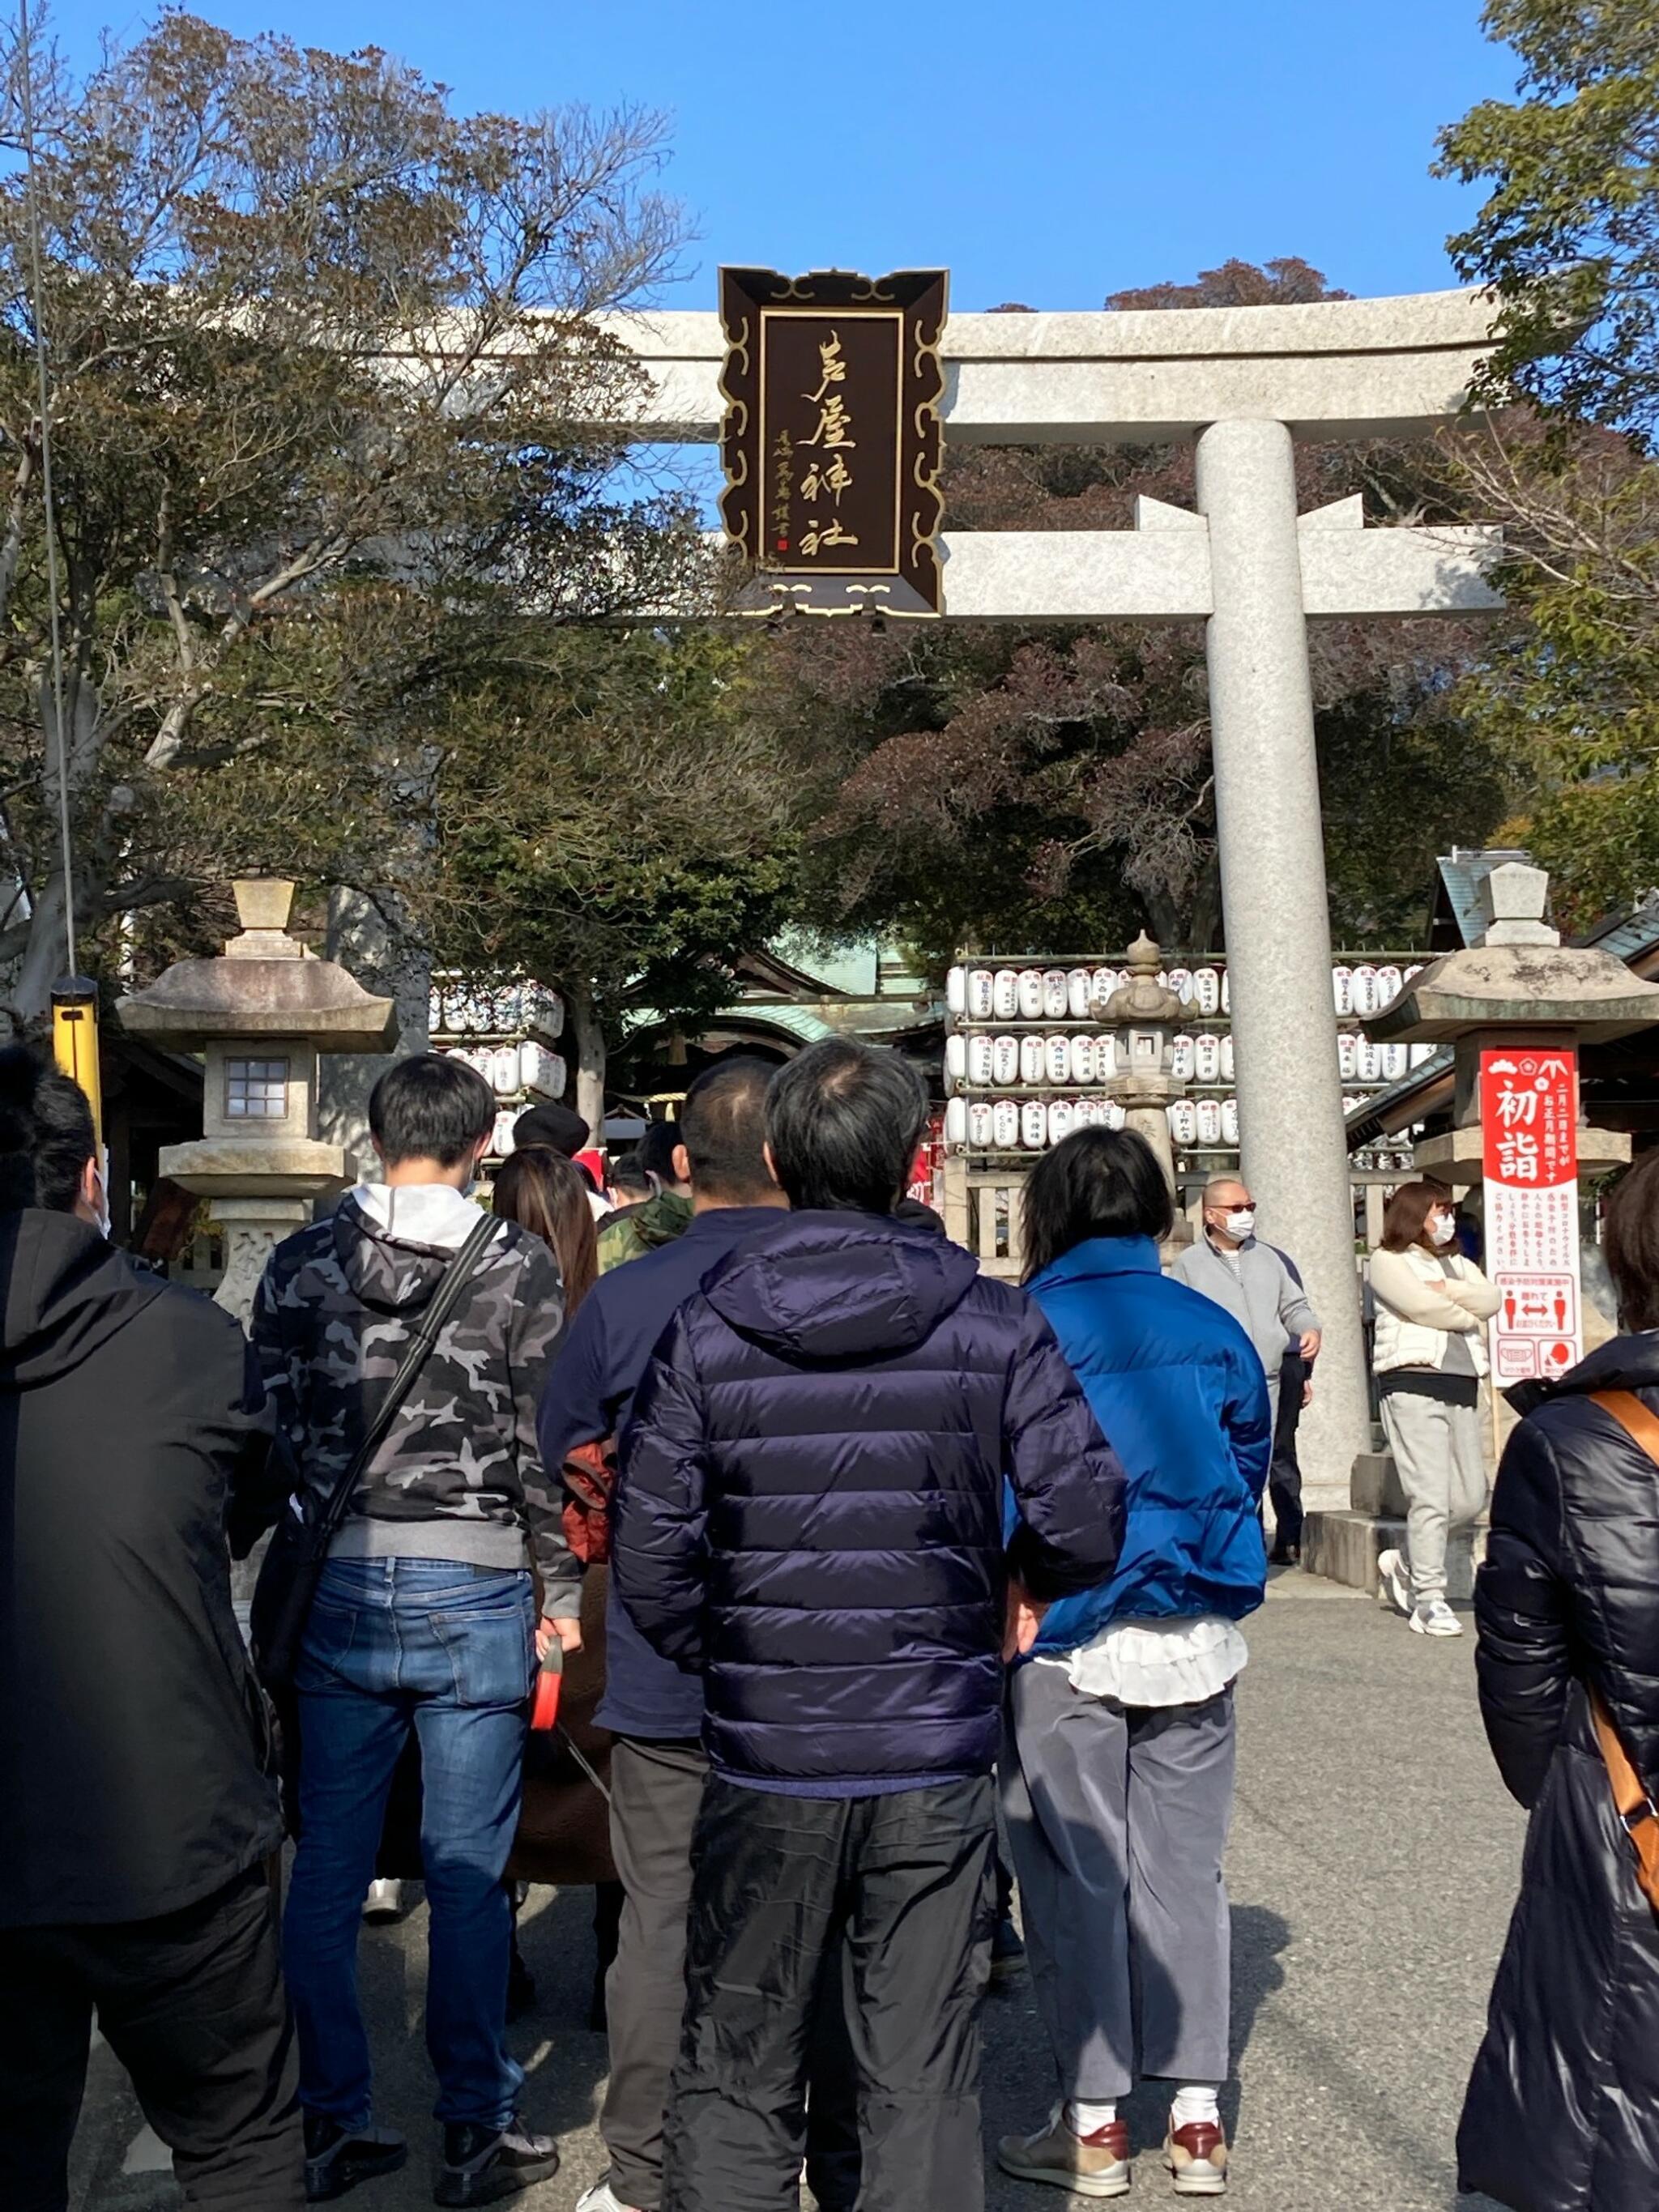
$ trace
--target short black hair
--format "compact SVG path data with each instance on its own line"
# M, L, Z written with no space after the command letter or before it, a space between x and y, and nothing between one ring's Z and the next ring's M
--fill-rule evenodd
M544 1100L521 1112L514 1124L514 1149L520 1150L538 1146L551 1149L569 1158L588 1145L591 1133L587 1121L568 1107L556 1102Z
M0 1050L0 1212L34 1206L65 1212L73 1211L88 1163L97 1158L96 1134L90 1103L77 1085L59 1073L46 1070L39 1058L26 1047L14 1046Z
M492 1088L475 1069L457 1057L428 1052L398 1060L379 1079L369 1096L369 1126L388 1167L410 1159L432 1158L446 1168L456 1166L493 1127L497 1107Z
M614 1189L636 1190L644 1194L650 1194L651 1183L637 1148L634 1152L623 1155L610 1163L607 1167L607 1183Z
M635 1156L646 1173L668 1183L677 1181L673 1163L674 1152L682 1141L680 1123L672 1120L648 1122Z
M769 1091L767 1123L778 1182L795 1209L861 1210L890 1214L907 1182L928 1110L928 1093L920 1070L896 1051L845 1038L828 1040L807 1048L775 1073Z
M762 1202L775 1196L777 1188L765 1161L768 1093L775 1071L773 1064L749 1054L726 1059L704 1071L691 1085L682 1107L678 1132L687 1153L694 1193L728 1203Z
M1167 1237L1174 1224L1173 1198L1161 1164L1148 1142L1135 1131L1092 1127L1074 1132L1040 1158L1025 1181L1022 1207L1026 1283L1075 1246L1094 1237Z

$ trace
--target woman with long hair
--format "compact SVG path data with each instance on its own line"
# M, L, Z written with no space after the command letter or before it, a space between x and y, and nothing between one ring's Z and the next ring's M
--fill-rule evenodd
M563 1285L566 1328L598 1276L597 1237L587 1183L573 1161L546 1146L536 1146L512 1152L495 1176L492 1206L495 1216L520 1224L543 1239L554 1254Z
M1531 1815L1517 1900L1458 2136L1460 2183L1520 2212L1635 2212L1659 2198L1659 1921L1638 1881L1638 1847L1652 1835L1652 1801L1659 1790L1659 1154L1649 1153L1618 1184L1607 1206L1602 1250L1618 1296L1620 1333L1557 1381L1524 1381L1508 1394L1522 1420L1509 1439L1496 1481L1487 1555L1476 1582L1477 1667L1483 1720L1504 1783ZM1623 1764L1626 1784L1616 1796L1612 1768Z
M1381 1239L1370 1261L1369 1277L1375 1313L1373 1359L1384 1430L1408 1504L1406 1552L1388 1549L1378 1560L1382 1596L1408 1618L1413 1631L1429 1637L1459 1636L1462 1627L1446 1601L1446 1553L1449 1532L1474 1523L1486 1505L1487 1483L1478 1408L1480 1384L1487 1370L1484 1325L1497 1310L1500 1297L1474 1261L1457 1251L1455 1208L1445 1186L1420 1180L1397 1188L1386 1208Z
M1139 1134L1092 1127L1074 1133L1037 1162L1024 1187L1025 1278L1128 1478L1124 1547L1110 1581L1048 1607L1031 1656L1012 1671L1000 1774L1036 1999L1055 2062L1060 2098L1048 2127L1001 2142L999 2161L1008 2173L1096 2197L1127 2192L1131 2149L1118 2106L1139 2074L1169 2081L1173 2096L1164 2151L1178 2194L1215 2196L1226 2189L1228 2148L1216 2098L1229 2067L1229 1914L1220 1870L1235 1785L1234 1682L1248 1656L1237 1623L1262 1601L1267 1565L1258 1509L1272 1451L1269 1393L1261 1361L1242 1327L1220 1305L1160 1272L1159 1244L1172 1230L1172 1197L1156 1156Z

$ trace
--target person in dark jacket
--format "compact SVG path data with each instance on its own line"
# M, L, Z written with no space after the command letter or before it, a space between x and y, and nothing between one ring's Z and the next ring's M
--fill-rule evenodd
M655 2212L663 2202L662 2125L684 2004L686 1921L690 1899L692 1833L708 1769L700 1739L703 1711L702 1684L651 1649L611 1589L607 1613L607 1683L595 1718L616 1733L611 1766L612 1847L627 1897L606 1993L611 2067L599 2125L611 2166L580 2201L578 2212ZM654 1346L678 1308L717 1264L787 1205L764 1159L765 1101L773 1065L749 1057L724 1060L696 1079L684 1102L675 1179L692 1189L694 1213L683 1236L602 1278L549 1371L538 1431L545 1464L558 1468L575 1446L612 1439L623 1425ZM829 2212L850 2212L856 2193L856 2142L848 2160L839 2099L817 2068L810 2103L806 2166L815 2199Z
M1044 1603L1107 1577L1119 1555L1123 1480L1044 1321L1020 1291L981 1277L969 1254L893 1218L927 1108L921 1076L897 1054L841 1039L809 1048L775 1076L768 1100L769 1155L793 1212L744 1240L682 1307L653 1354L623 1438L613 1566L623 1605L653 1646L702 1679L709 1775L694 1838L686 2012L665 2135L665 2200L680 2212L785 2201L801 2163L805 2032L832 1947L844 1938L850 2027L860 2085L863 2212L975 2212L984 2198L979 2123L979 2028L994 1916L993 1763L999 1745L1003 1651L1030 1645ZM1019 1517L1005 1553L1000 1496L1011 1477Z
M429 1916L427 2027L445 2142L436 2201L458 2206L490 2201L557 2169L556 2144L525 2127L516 2111L524 2074L503 2039L513 1917L503 1877L519 1815L534 1652L553 1640L578 1650L580 1579L535 1443L535 1411L564 1310L557 1266L539 1235L502 1219L387 1431L334 1538L309 1612L295 1680L301 1727L300 1838L284 1919L284 1959L300 2033L308 2192L320 2201L403 2164L404 2138L373 2123L371 2060L356 1989L359 1908L374 1869L394 1775L411 1731L420 1739L422 1851ZM283 1241L269 1261L256 1300L252 1332L267 1386L305 1481L326 1495L351 1462L368 1412L392 1380L420 1316L482 1218L466 1194L495 1127L494 1094L459 1059L424 1054L395 1063L374 1086L368 1120L386 1181L353 1190L333 1215ZM532 1560L543 1584L538 1626Z
M185 2206L285 2212L305 2203L296 2056L281 1979L268 1859L282 1838L265 1718L232 1611L226 1531L231 1516L244 1550L268 1518L269 1421L258 1373L236 1322L196 1292L167 1285L110 1247L91 1112L80 1090L16 1048L0 1054L0 1271L5 1286L0 1399L6 1443L0 1481L0 2203L9 2212L62 2212L94 2022L128 2070L147 2118L170 2149Z
M1158 1246L1173 1225L1172 1194L1154 1152L1135 1132L1091 1128L1073 1133L1037 1162L1024 1191L1027 1283L1127 1472L1127 1532L1112 1579L1048 1608L1031 1652L1012 1672L1001 1778L1038 2003L1056 2063L1061 2104L1043 2129L1001 2142L999 2163L1016 2177L1103 2197L1129 2187L1131 2148L1118 2107L1140 2071L1173 2085L1164 2154L1182 2194L1221 2194L1229 2156L1217 2103L1229 2052L1229 1914L1220 1866L1232 1807L1235 1752L1234 1681L1248 1656L1236 1624L1262 1601L1267 1565L1258 1510L1273 1443L1268 1388L1260 1359L1241 1325L1216 1302L1161 1273Z
M1619 1819L1590 1716L1590 1692L1600 1692L1624 1749L1650 1794L1659 1790L1659 1468L1596 1395L1632 1392L1650 1415L1659 1413L1659 1153L1650 1153L1620 1182L1607 1208L1603 1251L1618 1293L1622 1330L1557 1382L1526 1382L1507 1394L1524 1418L1508 1442L1496 1482L1488 1552L1475 1585L1480 1696L1488 1737L1505 1785L1531 1814L1518 1899L1458 2133L1461 2184L1519 2212L1633 2212L1659 2202L1659 1921L1637 1885L1634 1848Z
M635 1157L648 1180L647 1194L636 1203L619 1206L605 1218L599 1234L599 1267L602 1274L659 1250L684 1233L692 1217L693 1196L682 1171L684 1153L679 1121L651 1122Z

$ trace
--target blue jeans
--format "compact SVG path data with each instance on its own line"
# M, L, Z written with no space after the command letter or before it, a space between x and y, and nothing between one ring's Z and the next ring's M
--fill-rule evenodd
M503 2127L513 2116L524 2075L503 2045L512 1909L502 1879L519 1817L535 1628L531 1575L434 1560L394 1559L331 1561L324 1571L308 1624L296 1678L301 1732L300 1799L301 1829L283 1923L284 1968L299 2030L302 2104L353 2129L372 2122L371 2063L356 1991L356 1950L363 1896L374 1873L392 1774L412 1727L419 1737L422 1771L422 1848L429 1914L426 2041L440 2087L439 2120Z

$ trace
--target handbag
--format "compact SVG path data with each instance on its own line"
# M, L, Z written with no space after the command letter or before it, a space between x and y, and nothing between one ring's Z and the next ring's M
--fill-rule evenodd
M1626 1753L1600 1691L1591 1686L1590 1705L1598 1744L1608 1776L1615 1808L1636 1853L1638 1883L1651 1907L1659 1914L1659 1809ZM1633 1393L1626 1390L1592 1393L1593 1401L1620 1424L1639 1448L1659 1466L1659 1418Z
M372 1458L383 1441L434 1345L457 1306L486 1247L501 1225L492 1215L481 1214L428 1303L385 1396L331 1492L321 1493L302 1482L279 1518L257 1578L250 1611L250 1644L258 1678L273 1696L291 1688L311 1606L331 1544Z

